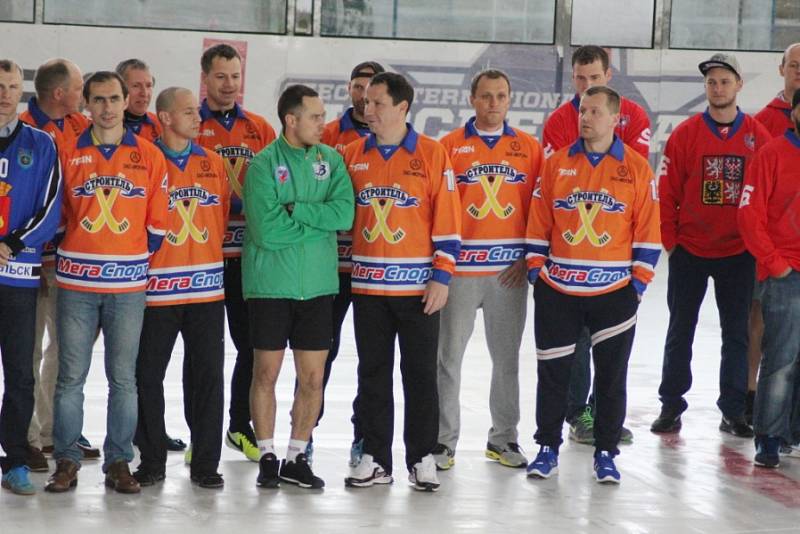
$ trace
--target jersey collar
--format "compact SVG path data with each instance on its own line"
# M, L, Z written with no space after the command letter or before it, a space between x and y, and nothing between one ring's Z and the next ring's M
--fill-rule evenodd
M623 161L624 157L624 144L615 133L614 139L607 153L619 161ZM569 148L569 155L573 156L580 153L586 154L587 152L585 148L584 141L581 137Z
M203 100L200 109L200 115L203 122L211 118L214 118L214 112L209 108L207 98ZM234 102L234 115L236 119L247 119L246 115L241 107L238 103ZM221 120L220 123L224 125Z
M92 141L91 130L91 125L79 136L77 143L77 148L84 148L94 146ZM125 131L122 138L120 145L125 145L133 147L137 147L138 145L136 137L129 128L125 127Z
M476 120L475 115L469 119L465 125L465 139L473 136L479 136L477 129L474 124ZM507 136L516 137L516 134L513 129L508 125L507 121L504 121L502 134Z
M731 129L727 137L723 138L718 129L716 121L710 115L708 108L702 114L703 119L711 132L718 138L724 141L724 140L731 139L738 131L744 121L745 114L737 107L737 115L731 127Z
M788 140L792 144L799 149L800 149L800 138L797 134L797 133L790 129L787 129L787 130L784 135Z
M353 108L351 106L343 113L339 121L339 127L341 132L352 130L356 132L359 136L364 137L370 133L369 129L358 128L355 124L352 117Z
M50 121L61 131L63 131L64 123L64 119L52 119L42 111L38 104L38 99L34 96L28 100L28 110L36 123L36 126L41 129L45 127Z
M407 128L408 130L406 135L399 146L403 148L410 153L415 153L418 139L418 135L415 131L410 123L406 123ZM365 153L372 149L377 149L378 146L377 139L374 133L370 133L365 143L364 152Z

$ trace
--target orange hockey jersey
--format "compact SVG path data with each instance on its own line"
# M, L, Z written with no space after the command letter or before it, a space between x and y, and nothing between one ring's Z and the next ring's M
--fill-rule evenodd
M135 134L151 142L155 141L162 134L162 128L156 114L148 112L142 117L136 117L126 112L125 115L125 126Z
M349 144L370 134L370 129L359 126L352 118L352 107L347 109L341 117L327 123L322 135L322 143L335 148L339 153L344 154L344 149ZM338 266L339 272L350 273L352 268L351 258L352 252L352 233L348 231L337 232Z
M435 140L419 134L408 124L408 132L400 146L379 146L373 134L346 146L344 157L353 183L356 201L353 241L352 292L358 294L393 296L422 295L429 279L448 284L454 270L460 247L460 204L455 184L455 177L445 149Z
M542 148L535 138L506 124L501 136L481 136L475 128L473 116L465 125L442 138L440 142L447 150L453 165L461 201L462 243L455 274L459 276L476 276L495 275L525 255L525 238L528 213L533 186L538 178L543 159Z
M167 172L163 155L154 145L126 130L120 145L93 145L90 128L79 137L75 146L60 153L64 182L64 203L62 213L62 226L58 232L64 234L58 249L56 275L59 287L82 291L104 293L125 293L145 290L149 255L159 248L166 231L167 199Z
M28 110L19 115L21 120L50 134L53 138L59 151L69 149L76 143L78 138L89 125L90 123L89 119L81 113L72 113L67 115L62 119L51 120L39 107L36 97L31 97L28 103Z
M558 151L546 160L539 185L533 193L527 232L529 281L534 282L538 275L556 290L570 295L589 296L610 292L632 283L640 295L654 276L654 269L661 251L658 198L655 179L647 161L632 148L616 137L607 154L592 154L585 151L582 139Z
M192 143L188 154L172 156L158 140L155 144L164 152L168 173L168 199L167 231L161 247L151 256L147 285L147 306L162 306L210 302L224 299L222 242L225 235L229 205L230 191L221 157L213 152Z
M232 192L230 204L230 213L228 226L223 245L224 257L240 257L244 235L245 224L242 200L242 189L247 169L253 156L276 138L274 130L264 118L243 109L236 103L230 113L225 115L212 111L208 106L207 100L203 100L200 111L201 119L200 136L197 141L203 147L216 151L222 158Z
M28 101L28 110L22 113L19 118L23 121L50 134L54 140L59 153L75 145L79 136L89 125L89 119L81 113L75 113L69 114L62 119L51 120L39 107L35 96ZM56 248L53 242L49 241L43 245L42 258L42 266L51 268L55 265L56 257Z

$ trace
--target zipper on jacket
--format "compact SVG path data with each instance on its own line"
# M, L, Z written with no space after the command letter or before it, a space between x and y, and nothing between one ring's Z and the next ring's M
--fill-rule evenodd
M300 300L305 300L304 285L304 276L303 278L304 271L303 267L304 263L305 249L305 245L301 243L300 254L301 255L300 262Z

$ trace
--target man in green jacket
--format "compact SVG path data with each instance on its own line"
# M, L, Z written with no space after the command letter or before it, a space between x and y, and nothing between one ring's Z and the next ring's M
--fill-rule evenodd
M338 287L336 231L350 229L354 214L354 196L350 179L340 154L320 142L325 116L324 104L316 92L307 86L293 85L285 89L278 102L278 115L283 128L282 135L253 159L247 172L244 189L244 211L248 222L243 249L243 289L250 316L250 329L255 358L250 396L254 428L261 456L257 486L275 488L281 480L306 488L323 488L324 481L314 475L304 453L321 405L324 366L332 337L332 303ZM293 352L298 384L292 409L292 432L286 456L279 468L273 441L276 409L275 387L288 341Z

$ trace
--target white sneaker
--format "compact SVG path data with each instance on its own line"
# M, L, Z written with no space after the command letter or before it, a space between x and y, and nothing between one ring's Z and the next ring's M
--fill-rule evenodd
M393 480L392 476L386 473L383 467L375 462L372 455L368 454L363 454L359 463L354 467L350 469L350 475L345 478L345 485L349 487L369 487L375 484L391 484Z
M419 462L413 466L409 473L409 481L416 490L429 492L433 492L438 490L440 486L437 475L436 463L432 454L428 454Z
M800 442L789 445L782 444L779 451L780 456L783 456L796 458L800 458Z

